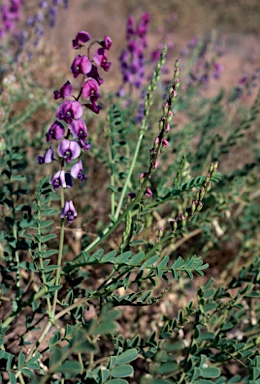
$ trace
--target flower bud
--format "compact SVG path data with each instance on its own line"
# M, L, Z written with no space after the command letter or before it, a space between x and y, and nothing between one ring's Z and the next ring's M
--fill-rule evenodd
M192 214L194 214L196 210L197 202L196 200L193 200L191 206L191 210Z
M210 180L211 176L210 174L207 174L205 181L206 185Z
M197 211L200 211L202 209L203 205L204 204L200 201L198 201L197 207Z
M199 198L199 200L202 200L205 196L205 192L206 194L205 189L203 186L200 191Z
M166 115L168 111L169 105L167 101L163 106L163 114Z
M205 189L207 193L208 192L210 191L212 187L212 183L210 182L208 182Z

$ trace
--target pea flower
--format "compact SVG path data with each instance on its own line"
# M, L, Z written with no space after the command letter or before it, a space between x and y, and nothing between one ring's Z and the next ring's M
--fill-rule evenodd
M88 74L90 71L92 67L92 65L90 61L87 56L83 56L79 55L77 56L76 56L71 66L71 70L74 76L74 78L76 78L81 74Z
M81 152L81 149L79 145L76 141L71 141L67 139L63 139L60 143L57 150L59 156L64 158L64 160L68 163L72 160L78 158Z
M105 49L109 50L112 45L112 40L109 36L105 36L103 41L101 41L99 42L101 46Z
M102 85L103 84L103 80L100 76L99 74L96 66L92 64L92 68L90 72L86 75L90 78L92 78L96 80L99 85Z
M107 53L106 55L106 51L104 48L100 48L94 53L93 58L93 59L97 65L98 65L102 68L107 72L109 69L112 63L110 62L108 62Z
M51 146L45 153L46 154L42 157L43 156L37 156L37 160L39 164L44 164L52 162L54 160L54 156L53 151Z
M56 120L49 129L49 130L46 134L46 141L48 142L52 140L52 139L57 140L59 140L64 137L65 132L65 128L64 128L63 124Z
M77 215L77 212L72 201L66 202L68 201L66 201L61 213L60 217L64 219L64 218L68 218L67 219L69 223L73 221Z
M98 82L94 79L90 78L84 84L82 88L82 96L85 98L91 97L89 98L93 101L96 101L100 96L98 92L99 88Z
M78 179L83 182L87 177L87 176L83 171L82 161L80 159L80 161L74 164L71 169L71 174L73 178Z
M86 143L87 133L87 128L85 122L81 119L77 119L79 120L74 120L68 127L72 134L74 138L77 138L80 146L85 152L89 150L91 146L90 143Z
M79 138L77 139L85 140L87 136L87 128L85 123L83 119L79 119L77 120L73 120L71 123L68 127L72 134L74 138Z
M84 31L79 31L75 39L73 40L72 41L73 48L76 49L80 48L81 46L90 40L90 38L91 38L89 33Z
M50 182L52 185L55 191L58 190L58 189L60 186L64 188L71 188L72 186L72 179L70 173L66 172L66 174L64 170L60 170L62 171L58 171L52 178Z
M72 86L70 82L68 81L61 87L60 91L56 90L54 92L54 99L56 100L60 98L64 98L63 99L71 96L72 92Z
M146 188L145 196L149 198L152 197L152 192L150 188Z
M61 120L63 120L67 123L69 124L75 119L79 119L83 114L83 110L81 104L77 101L73 101L65 100L59 107L56 113L56 117Z

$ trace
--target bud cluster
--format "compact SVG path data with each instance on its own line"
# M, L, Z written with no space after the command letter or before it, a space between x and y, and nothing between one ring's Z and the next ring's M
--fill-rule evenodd
M211 164L209 168L208 173L203 184L200 189L199 188L196 192L196 199L192 200L191 207L185 211L185 213L178 216L174 219L170 221L171 226L173 232L177 232L175 231L180 228L184 228L186 221L192 219L193 216L197 213L202 210L203 206L203 202L202 202L207 193L211 190L212 185L211 181L217 170L218 164L218 162L211 163ZM177 224L180 223L180 225Z
M71 66L71 70L75 78L82 74L84 81L77 96L73 95L73 88L69 80L58 90L54 90L54 100L63 99L62 103L58 108L56 114L56 119L46 134L46 142L59 141L57 149L57 153L60 159L60 169L55 173L50 182L56 191L60 188L72 188L72 178L77 179L83 182L87 177L84 173L81 159L72 165L71 169L66 169L73 160L78 159L82 151L87 152L91 145L86 140L88 136L86 124L82 118L84 107L98 114L101 108L97 103L100 96L99 89L104 80L99 76L97 65L107 71L109 70L111 63L107 61L107 50L109 50L112 44L110 37L106 36L103 40L97 40L92 42L87 48L88 56L84 55L77 55L74 60ZM78 215L72 201L65 203L61 214L61 218L67 218L70 223ZM90 39L89 32L81 31L77 35L73 42L73 48L78 49L84 46ZM49 163L55 160L52 145L43 156L38 156L37 159L39 164ZM93 60L89 58L90 47L97 42L101 47L96 50L93 56ZM81 98L87 101L82 103Z
M186 48L181 51L181 55L184 57L195 57L196 59L193 66L189 72L187 81L189 86L204 85L208 84L210 78L219 79L222 72L223 72L224 68L219 61L219 57L223 56L224 50L221 44L212 46L206 47L202 45L198 37L195 36L188 44Z

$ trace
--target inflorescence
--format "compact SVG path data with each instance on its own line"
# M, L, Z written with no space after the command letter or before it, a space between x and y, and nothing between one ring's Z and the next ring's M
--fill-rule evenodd
M61 188L72 188L72 178L77 179L83 182L87 177L83 170L82 160L80 160L73 164L70 170L65 169L70 163L79 158L81 151L87 152L91 145L86 140L88 136L86 124L82 118L83 114L83 108L85 107L95 113L98 114L102 107L96 103L100 97L99 88L103 81L98 72L98 67L102 67L104 71L108 71L111 65L107 58L107 52L113 43L109 36L105 36L103 40L94 40L87 48L87 55L77 55L74 60L70 68L75 78L83 74L84 79L83 83L77 96L73 95L73 88L69 80L58 90L54 90L54 100L63 99L62 103L58 108L56 115L57 120L53 123L46 134L46 142L59 141L57 152L60 159L60 169L55 173L50 182L55 190ZM67 218L68 222L72 222L77 215L76 210L72 201L66 201L63 207L61 215L62 219ZM72 42L74 49L79 49L86 46L91 38L88 32L80 31ZM52 145L43 156L36 156L39 164L49 163L55 160ZM93 59L90 58L90 49L95 44L101 46L93 53ZM85 102L79 101L82 99L87 101Z

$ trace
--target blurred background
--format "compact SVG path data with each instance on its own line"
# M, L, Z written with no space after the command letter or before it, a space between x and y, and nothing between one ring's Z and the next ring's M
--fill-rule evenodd
M254 0L167 0L162 1L152 0L118 0L114 1L104 0L70 0L68 11L63 11L59 14L57 26L51 33L51 40L61 58L69 65L73 57L74 52L70 49L71 40L79 30L88 30L93 37L100 37L106 34L112 38L113 44L110 53L110 57L113 64L109 73L105 76L111 86L115 80L120 81L119 65L117 59L126 42L125 37L126 22L129 15L133 15L137 21L144 12L149 12L151 18L148 33L148 48L155 48L160 43L172 44L174 48L170 51L174 59L179 56L180 52L192 38L197 37L205 39L212 39L212 33L225 40L226 53L221 60L225 70L222 76L222 84L238 79L245 72L250 70L251 66L257 67L260 62L260 0Z

